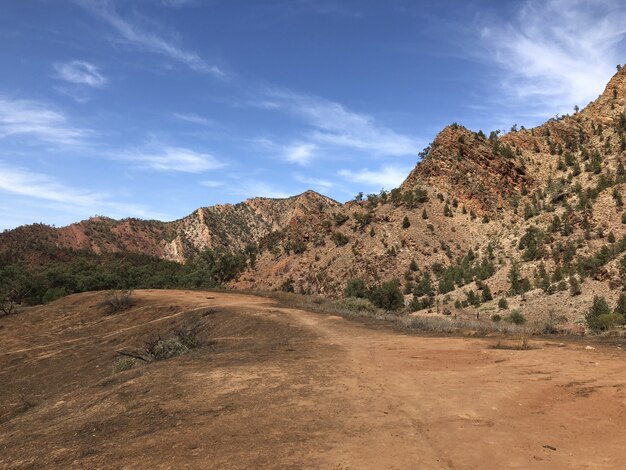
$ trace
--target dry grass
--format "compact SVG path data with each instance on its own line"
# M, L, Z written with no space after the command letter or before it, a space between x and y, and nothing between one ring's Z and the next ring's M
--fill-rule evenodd
M132 290L114 290L106 293L104 299L97 304L98 307L104 309L109 313L116 313L128 309L133 305Z

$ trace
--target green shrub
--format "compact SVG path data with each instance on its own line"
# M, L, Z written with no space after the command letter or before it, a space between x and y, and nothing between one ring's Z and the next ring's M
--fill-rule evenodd
M595 296L591 307L585 316L585 319L588 327L592 330L598 331L610 328L613 317L611 317L611 310L606 300L601 296Z
M364 280L360 278L354 278L348 280L347 285L344 291L344 296L348 298L350 297L355 298L365 298L367 294L367 287Z
M349 241L348 237L342 233L340 232L334 232L331 236L332 241L334 242L337 247L346 245Z
M519 310L515 309L508 315L507 320L511 323L515 324L516 325L521 325L525 324L527 320L526 319L525 317Z
M505 297L501 297L498 302L498 306L500 310L504 310L508 309L508 302L506 298Z
M404 306L404 298L400 290L400 282L397 278L392 280L385 282L370 291L368 296L370 301L377 307L387 310L398 310Z
M408 229L411 225L410 220L409 222L408 216L406 216L403 218L402 227L404 229Z
M289 278L282 283L280 289L284 292L294 293L294 283L293 279Z
M57 287L53 288L49 288L42 297L42 301L44 304L52 302L61 298L67 295L67 290L63 287Z
M502 319L502 317L498 314L494 314L491 316L491 320L496 323L501 321Z

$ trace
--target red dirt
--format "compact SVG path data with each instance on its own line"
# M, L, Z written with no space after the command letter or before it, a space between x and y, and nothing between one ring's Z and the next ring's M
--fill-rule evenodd
M281 307L269 299L238 294L174 291L137 291L135 305L125 312L107 315L95 307L103 294L81 294L0 320L0 468L12 468L384 468L525 469L536 468L626 468L626 450L623 445L626 420L626 359L622 350L605 345L587 351L583 342L559 346L542 340L533 342L534 350L492 350L494 340L411 336L334 317ZM112 375L111 368L117 350L139 348L153 333L165 333L175 327L190 310L206 324L205 339L214 342L191 353Z

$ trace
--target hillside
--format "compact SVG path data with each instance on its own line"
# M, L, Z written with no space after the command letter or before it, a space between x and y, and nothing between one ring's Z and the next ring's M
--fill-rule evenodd
M23 227L0 234L0 252L6 263L21 262L34 266L69 259L76 250L92 253L137 253L186 264L204 250L246 252L249 258L246 270L228 285L235 288L269 290L278 289L340 297L349 279L360 278L370 287L397 277L413 310L453 313L460 309L491 315L498 311L498 298L507 296L511 307L521 307L529 316L558 318L560 323L577 323L597 293L614 305L624 283L626 236L623 196L626 182L626 69L614 76L598 99L574 114L553 119L533 129L515 128L506 134L473 132L457 124L445 127L422 154L419 162L399 189L370 195L342 204L311 191L286 199L253 198L239 204L201 208L181 220L168 223L130 219L119 221L98 217L62 228L37 225Z

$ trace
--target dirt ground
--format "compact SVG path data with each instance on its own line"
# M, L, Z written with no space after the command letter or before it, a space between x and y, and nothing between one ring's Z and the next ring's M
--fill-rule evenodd
M132 309L108 315L96 307L103 294L80 294L0 320L0 469L44 468L188 468L473 469L534 468L557 469L626 469L626 355L616 346L607 345L585 350L585 343L535 340L531 350L493 350L494 339L427 337L401 334L377 325L281 307L270 299L237 294L176 291L137 291ZM116 351L137 349L154 334L165 334L191 314L206 324L203 335L206 345L185 355L112 374Z

